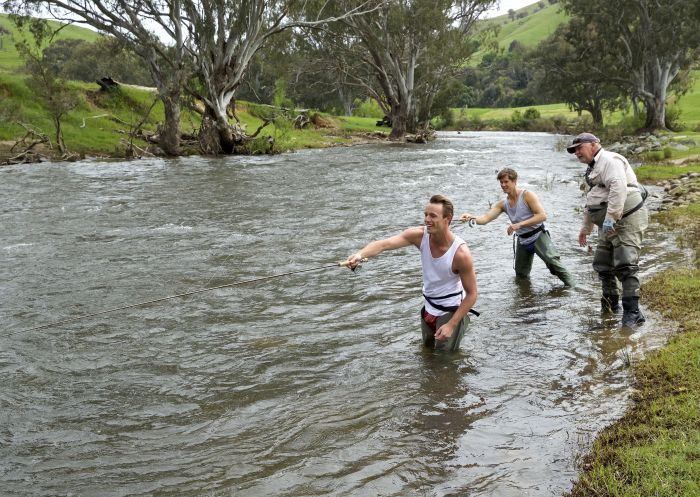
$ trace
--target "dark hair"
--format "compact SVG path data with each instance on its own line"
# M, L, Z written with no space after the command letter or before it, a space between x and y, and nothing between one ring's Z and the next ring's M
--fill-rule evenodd
M442 204L443 217L452 217L454 214L454 206L452 201L447 197L438 193L437 195L433 195L430 199L429 203L436 204Z
M497 177L499 181L504 177L508 177L511 181L513 181L517 182L518 175L516 171L510 168L503 168L502 170L498 172Z

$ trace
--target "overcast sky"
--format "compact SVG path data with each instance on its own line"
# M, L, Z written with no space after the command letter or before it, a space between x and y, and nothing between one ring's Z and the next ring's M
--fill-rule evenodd
M490 11L487 17L494 17L505 14L511 9L516 10L529 5L533 4L537 2L537 0L500 0L498 7Z

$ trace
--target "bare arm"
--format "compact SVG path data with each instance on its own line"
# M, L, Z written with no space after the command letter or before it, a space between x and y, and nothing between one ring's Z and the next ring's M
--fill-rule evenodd
M503 200L499 200L493 205L491 209L484 214L479 216L474 216L468 213L465 213L460 216L460 221L467 222L473 219L478 225L483 225L488 223L492 221L497 218L500 214L504 212Z
M453 260L453 270L459 274L462 284L466 294L464 299L449 321L439 328L436 332L435 338L439 340L445 340L450 337L459 323L474 305L477 298L477 283L471 253L466 245L461 245L457 251Z
M346 261L348 266L352 268L356 267L363 258L368 258L373 257L385 251L396 249L411 245L419 247L423 236L423 227L406 228L401 234L384 239L373 241L369 243L358 252L349 256Z

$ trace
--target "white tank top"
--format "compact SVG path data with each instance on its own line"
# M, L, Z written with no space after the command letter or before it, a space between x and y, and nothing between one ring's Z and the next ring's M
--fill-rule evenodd
M445 254L438 258L434 258L431 253L429 243L429 235L425 227L420 247L423 277L423 294L435 301L438 305L447 307L458 306L464 298L464 291L460 277L452 271L452 265L455 253L460 246L466 242L457 235L452 244ZM448 313L434 307L426 300L425 307L427 312L435 316L440 316ZM441 299L436 298L457 293L452 297Z

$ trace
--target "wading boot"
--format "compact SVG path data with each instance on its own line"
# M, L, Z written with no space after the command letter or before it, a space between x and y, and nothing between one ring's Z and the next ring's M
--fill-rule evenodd
M623 315L621 325L630 327L645 322L645 317L640 309L638 305L639 297L622 297Z
M619 299L619 295L605 295L605 293L601 299L601 313L615 313L620 310Z

